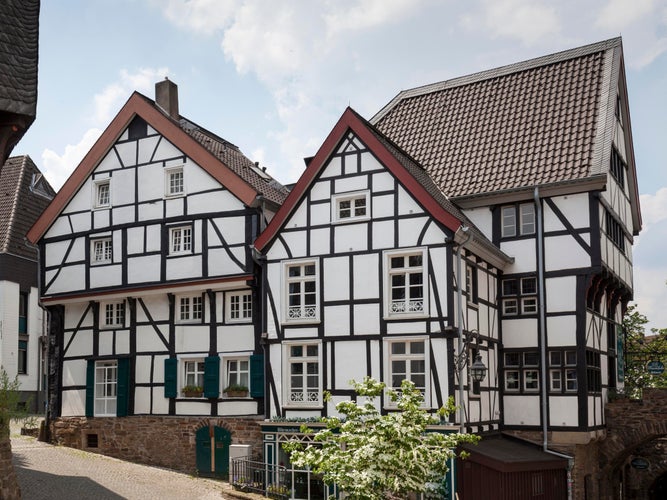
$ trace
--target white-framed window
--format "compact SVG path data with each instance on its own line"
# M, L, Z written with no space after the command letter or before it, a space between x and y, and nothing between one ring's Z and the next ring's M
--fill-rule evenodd
M521 278L511 278L502 280L502 310L504 316L512 316L520 314L536 314L538 309L537 292L537 282L536 277L525 277Z
M466 296L468 303L474 304L478 304L478 290L477 273L477 269L470 265L466 265Z
M501 234L503 238L524 235L534 234L536 221L535 218L535 207L533 203L525 203L523 204L503 206L501 209Z
M538 392L540 387L539 376L540 357L538 351L511 351L504 353L504 383L505 391L510 392L518 392L529 393Z
M349 222L370 219L370 214L369 191L360 191L362 192L345 193L337 194L332 196L332 221L336 223Z
M110 207L111 203L110 178L101 179L93 181L93 208L105 208Z
M179 322L196 322L201 320L203 316L203 297L200 295L193 295L191 296L179 296L177 299L177 313L176 317Z
M426 262L427 258L426 249L415 249L413 250L389 251L384 252L386 312L388 317L423 316L428 313L427 272Z
M242 292L228 292L226 295L226 320L229 322L246 322L252 320L252 292L248 291Z
M117 394L118 372L118 363L115 359L106 361L95 361L94 402L94 416L116 416L117 410Z
M298 261L285 262L283 275L285 284L284 291L285 297L285 321L289 322L308 321L317 321L319 317L319 266L317 260L302 260Z
M577 361L576 350L550 350L549 355L550 379L550 390L553 392L577 392L577 374L576 367Z
M103 264L112 262L112 240L111 236L106 238L102 238L91 240L91 264Z
M179 166L165 169L165 197L171 197L181 196L185 193L183 167Z
M185 226L169 227L169 252L171 255L178 254L185 254L192 253L193 246L192 243L192 226L190 225Z
M125 323L125 304L124 300L119 302L109 302L101 304L100 309L102 316L100 323L102 328L113 328L124 327Z
M203 358L182 359L182 381L181 389L185 387L200 387L203 391L204 381L204 367L205 363Z
M429 372L427 351L428 353L428 342L426 338L420 337L412 337L410 338L398 338L386 340L387 366L387 376L386 380L387 386L395 390L400 389L403 380L409 380L414 383L416 388L424 394L425 404L428 405L428 400L430 391L428 390Z
M225 387L234 386L243 386L249 389L250 385L250 365L248 357L244 357L240 358L228 358L225 362Z
M286 392L285 401L285 406L321 406L322 402L321 371L321 343L317 341L304 341L284 344L285 365L287 369L284 375L286 379L284 383Z

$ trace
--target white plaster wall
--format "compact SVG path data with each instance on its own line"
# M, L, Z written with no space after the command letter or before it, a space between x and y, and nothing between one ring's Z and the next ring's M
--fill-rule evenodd
M539 396L504 396L504 421L505 425L540 425L540 403Z
M201 276L201 269L202 255L189 255L187 256L182 256L167 259L166 266L166 280L174 280L190 278L194 276Z
M506 254L515 258L515 262L504 271L508 274L531 272L535 272L536 268L536 250L534 238L529 238L531 239L502 242L501 245L501 250L506 253Z
M116 171L113 174L113 205L133 205L135 200L135 189L136 189L134 180L135 168ZM131 207L133 211L133 206ZM115 217L116 212L114 212Z
M135 382L139 384L151 383L151 360L152 356L137 355L135 365ZM162 363L164 362L162 359Z
M386 191L393 191L395 186L395 181L393 176L387 171L383 170L382 172L374 173L373 176L373 192Z
M571 346L576 345L576 315L568 315L566 316L557 316L547 317L547 321L548 343L550 347L565 346Z
M547 278L545 284L547 303L547 313L558 312L576 311L576 277L568 276L569 277Z
M397 190L398 200L398 214L401 215L418 214L423 213L423 210L413 197L400 185Z
M164 397L164 387L155 387L152 389L153 393L153 401L152 414L168 414L169 410L169 399Z
M64 332L64 342L65 346L69 345L64 355L68 357L79 356L89 356L92 352L93 347L92 330L80 329L76 334L69 332ZM69 343L73 335L75 337L73 341Z
M62 381L63 387L74 386L86 386L86 373L87 363L85 359L70 360L64 359L63 364ZM85 400L85 391L84 393L84 402Z
M377 334L381 311L381 306L378 304L354 304L354 331L356 335L365 334Z
M254 415L258 413L258 404L254 401L230 401L226 402L218 403L218 414L224 416L235 416Z
M403 219L399 221L399 247L407 247L416 246L418 243L420 234L424 227L429 221L428 217L410 219Z
M137 331L137 352L158 352L167 350L167 347L155 331L152 326L143 326L139 325L136 327ZM164 338L168 340L169 336L168 325L160 325L159 328Z
M374 221L372 224L372 243L374 249L379 249L394 248L394 225L393 221ZM380 216L375 211L376 216Z
M349 300L349 291L350 287L349 278L349 259L346 257L331 257L329 258L324 258L322 267L323 273L323 279L325 284L322 295L325 301L340 300Z
M182 152L176 148L173 144L165 138L163 137L155 151L155 154L152 159L156 162L170 158L182 155Z
M144 221L160 219L162 218L163 210L161 201L158 201L150 203L141 203L138 208L138 221ZM139 171L141 172L141 168Z
M85 415L85 390L63 390L61 394L62 404L61 416L65 417L72 416L81 416Z
M365 152L361 154L361 171L372 171L377 170L384 169L384 166L369 152Z
M59 273L57 278L53 283L46 291L47 294L58 293L72 291L79 291L85 289L85 267L84 263L79 265L71 266L67 267L64 271ZM49 283L58 270L46 271L46 283Z
M579 425L578 420L578 414L577 410L578 406L576 397L558 396L549 396L549 404L550 426L571 426L575 427Z
M5 370L10 378L12 379L16 376L18 368L18 323L19 295L20 289L18 283L14 283L9 281L0 281L0 364Z
M311 206L310 210L311 222L312 226L318 225L327 224L331 222L331 203L319 203Z
M387 333L391 335L396 334L424 333L425 333L426 329L426 323L422 321L416 322L404 322L396 321L392 320L387 322Z
M477 207L463 210L464 213L490 241L492 238L492 211L487 207Z
M355 175L353 176L337 179L334 181L334 185L335 193L342 193L360 191L368 189L368 175Z
M176 325L175 330L175 348L176 352L208 352L209 344L209 327L206 325Z
M134 415L146 414L150 414L151 410L151 397L152 387L135 387L134 402ZM161 396L164 397L164 392Z
M90 286L94 288L99 287L118 286L122 285L122 265L91 266L89 271L90 279ZM62 271L66 273L66 270Z
M503 345L507 348L514 348L537 345L537 319L522 318L520 319L507 319L503 320Z
M380 291L379 262L380 256L376 253L371 254L359 255L353 256L353 295L354 299L361 299L378 298Z
M220 352L252 351L254 348L254 325L228 325L218 327L217 332L217 336L218 348Z
M324 314L323 323L325 327L324 332L325 336L332 336L349 335L350 333L349 319L350 309L348 305L343 305L339 306L324 306Z
M286 244L291 251L294 258L297 258L306 255L306 247L307 231L303 231L291 232L287 233L285 232L281 233L282 238L284 239Z
M310 231L310 255L325 255L329 254L330 250L330 232L328 228L324 228L320 229L314 229Z
M307 225L307 203L304 201L299 205L286 222L284 227L289 229L296 228L305 228Z
M387 195L372 196L372 213L374 218L378 218L391 217L394 215L394 194L385 194Z
M350 380L361 381L366 375L366 350L364 341L337 341L332 348L335 353L335 358L337 362L334 384L335 389L350 389Z
M335 177L341 175L341 157L335 157L330 159L328 163L322 171L320 175L320 179L321 178Z
M138 144L138 162L141 164L145 164L149 162L157 144L160 137L158 136L152 136L139 139Z
M589 267L591 264L591 259L584 248L571 236L550 236L545 238L545 267L547 272L550 271L559 270L582 267ZM588 235L583 235L585 240L589 239Z
M330 182L317 182L310 188L310 196L311 200L315 201L320 200L329 200L331 196Z
M590 213L588 197L587 193L573 194L562 196L552 197L551 199L574 228L586 228L590 227ZM548 205L544 203L543 207L544 221L544 228L545 232L564 230L565 228Z
M340 253L356 251L364 251L368 250L368 228L367 223L358 223L354 224L337 225L334 229L334 253Z

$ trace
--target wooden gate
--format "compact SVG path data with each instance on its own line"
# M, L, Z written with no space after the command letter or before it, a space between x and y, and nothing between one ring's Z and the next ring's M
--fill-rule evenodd
M197 470L200 476L211 476L228 479L229 469L229 447L231 443L231 433L227 430L221 427L215 426L201 427L196 433L196 462Z

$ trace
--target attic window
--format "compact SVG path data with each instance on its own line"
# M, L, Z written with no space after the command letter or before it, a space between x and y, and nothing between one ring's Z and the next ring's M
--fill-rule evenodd
M147 135L147 123L141 118L137 116L133 119L128 128L128 140L134 140L146 137Z
M184 179L183 166L173 168L165 169L165 197L171 197L182 196L184 193Z
M368 219L370 214L369 199L369 191L362 192L335 194L332 198L332 221L338 223L350 222Z
M109 177L104 179L94 181L93 188L93 204L94 208L108 208L110 205L110 181Z

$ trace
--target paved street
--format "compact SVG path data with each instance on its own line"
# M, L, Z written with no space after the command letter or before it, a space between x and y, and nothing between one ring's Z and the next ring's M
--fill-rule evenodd
M139 465L95 454L69 448L50 445L31 438L18 436L12 432L12 447L15 467L24 500L92 499L101 500L126 498L131 499L208 499L233 498L224 492L229 488L227 484L191 476L163 469Z

